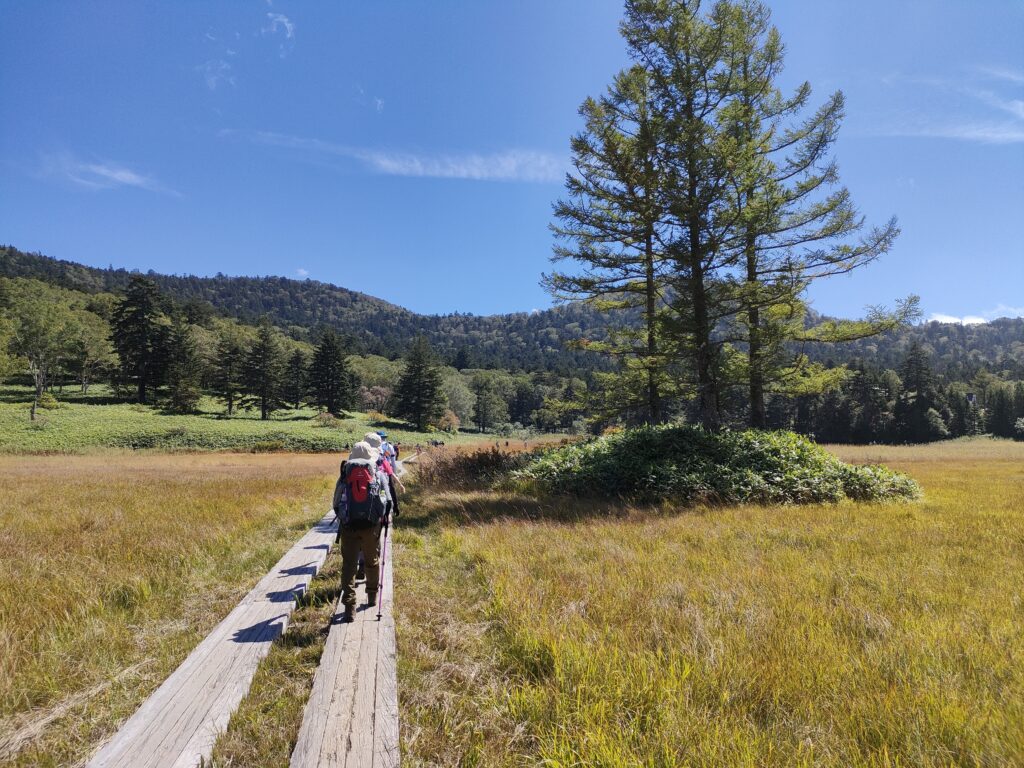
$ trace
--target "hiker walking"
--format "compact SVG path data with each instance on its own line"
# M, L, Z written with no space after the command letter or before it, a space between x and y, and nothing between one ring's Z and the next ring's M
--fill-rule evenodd
M378 466L387 476L391 502L389 511L393 511L396 518L400 515L398 496L398 491L405 492L405 488L397 474L397 466L393 457L385 452L385 443L380 432L368 432L362 439L379 452Z
M341 544L342 562L342 603L344 607L343 621L352 622L355 608L355 585L358 562L362 554L365 563L367 606L376 606L380 580L380 537L382 526L387 524L387 517L391 502L388 480L383 470L378 467L379 454L371 445L364 441L355 444L342 468L334 493L333 507L340 520L338 538Z

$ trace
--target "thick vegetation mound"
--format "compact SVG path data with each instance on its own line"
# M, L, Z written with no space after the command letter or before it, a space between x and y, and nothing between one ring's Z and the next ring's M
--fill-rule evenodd
M791 432L741 431L710 432L695 426L668 425L640 428L565 446L537 455L529 465L513 474L517 481L543 494L612 497L649 501L792 504L843 501L903 500L919 497L920 489L912 479L881 466L859 466L847 464L809 440Z

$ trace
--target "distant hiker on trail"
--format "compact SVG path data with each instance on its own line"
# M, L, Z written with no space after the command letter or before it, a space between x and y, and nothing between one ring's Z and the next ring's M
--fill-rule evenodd
M387 517L391 502L387 475L378 466L379 453L369 443L359 442L354 445L347 460L342 463L341 473L334 492L333 507L340 520L338 538L341 542L342 564L342 603L344 607L343 621L352 621L355 608L355 580L360 553L365 558L367 605L376 606L380 575L380 537L382 526L387 524Z
M393 510L396 519L400 514L397 491L405 492L405 488L397 474L397 466L394 461L385 454L383 450L384 443L379 433L369 432L364 437L364 441L379 452L378 466L386 475L388 479L388 484L392 505L389 511Z
M381 439L381 449L382 456L390 462L393 469L397 470L397 461L398 457L397 446L391 443L387 439L387 433L384 431L379 431L376 433Z

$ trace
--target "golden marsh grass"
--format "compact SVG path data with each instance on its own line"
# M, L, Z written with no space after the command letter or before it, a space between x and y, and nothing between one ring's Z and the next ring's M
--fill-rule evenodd
M16 752L0 756L14 765L58 765L77 761L127 717L327 507L337 459L328 455L176 455L112 453L92 456L30 457L0 456L0 694L0 744L56 712L61 714Z
M397 536L400 679L404 745L411 765L791 766L1024 765L1024 444L976 439L932 446L835 448L846 460L882 461L913 476L924 486L925 500L915 504L701 509L679 512L623 510L619 519L593 518L581 501L559 511L577 522L535 522L499 516L538 512L521 501L485 492L422 499L420 527Z

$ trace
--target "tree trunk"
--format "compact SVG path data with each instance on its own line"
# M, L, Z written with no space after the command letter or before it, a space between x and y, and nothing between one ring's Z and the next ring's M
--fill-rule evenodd
M698 187L697 153L701 150L699 139L686 138L686 153L687 183L686 216L689 244L688 260L693 319L693 327L698 393L698 412L701 425L710 430L718 430L721 426L714 372L708 301L703 262L704 248L701 239L700 197ZM687 98L684 108L687 124L684 130L691 130L696 118L692 100Z
M753 295L748 298L748 325L749 329L748 348L749 383L749 423L752 428L764 430L767 426L764 386L764 377L758 296ZM746 251L746 263L748 288L752 289L756 287L758 281L756 255L752 242L748 241Z
M648 400L649 416L649 422L656 425L662 421L661 400L654 363L657 352L656 323L656 287L654 269L653 234L648 230L645 243L646 293L647 351Z

